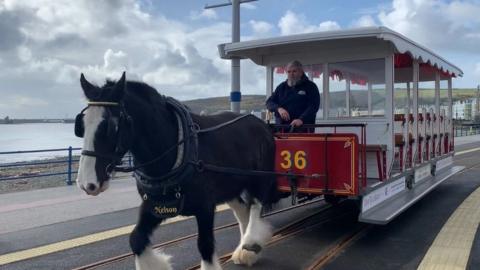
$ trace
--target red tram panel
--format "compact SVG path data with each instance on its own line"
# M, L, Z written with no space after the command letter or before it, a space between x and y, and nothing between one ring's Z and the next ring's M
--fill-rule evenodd
M359 186L358 149L359 146L357 134L293 134L279 133L275 139L276 146L275 163L275 168L276 172L285 173L290 173L298 175L305 175L306 177L301 176L296 178L297 189L298 193L317 194L322 194L326 193L330 194L351 196L358 195ZM286 176L278 176L277 180L279 191L291 192L290 182Z

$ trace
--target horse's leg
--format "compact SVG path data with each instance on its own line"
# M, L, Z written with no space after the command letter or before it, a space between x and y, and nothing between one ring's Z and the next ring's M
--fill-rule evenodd
M238 257L239 259L239 263L244 264L251 266L258 260L260 251L263 249L272 236L272 232L271 227L268 223L263 220L261 216L262 205L258 200L254 199L253 203L250 207L249 220L247 228L244 236L242 240L243 243L241 251Z
M196 217L198 228L198 238L197 243L200 254L202 258L201 265L202 270L222 270L217 257L215 253L213 228L214 224L214 218L215 208L213 205L210 209L206 209L198 213Z
M149 270L153 269L170 270L172 269L169 262L170 256L164 254L153 250L150 246L150 237L155 227L163 221L153 216L142 202L139 221L130 235L130 246L132 251L135 255L135 262L136 270Z
M232 210L239 224L240 234L240 240L239 244L235 250L232 255L232 261L236 264L240 264L242 263L240 259L241 252L243 244L243 239L246 232L247 227L249 220L250 206L243 202L240 197L235 199L227 203Z

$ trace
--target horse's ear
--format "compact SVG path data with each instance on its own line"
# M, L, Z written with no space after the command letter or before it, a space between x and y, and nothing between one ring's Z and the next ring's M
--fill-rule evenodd
M97 87L93 85L87 81L82 72L80 79L81 86L87 99L91 100L97 97L98 97L98 93L99 91L98 87Z
M116 84L115 83L114 91L113 96L114 94L114 100L118 102L122 100L125 92L126 86L126 76L125 72L123 72L122 77L118 80Z

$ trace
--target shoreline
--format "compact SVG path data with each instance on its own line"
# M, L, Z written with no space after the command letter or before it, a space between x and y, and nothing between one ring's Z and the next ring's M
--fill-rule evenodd
M38 159L30 161L22 161L10 163L0 163L0 178L15 177L30 177L26 178L5 180L0 180L0 194L22 191L37 189L67 185L68 156L62 156L64 157L59 157L43 159ZM78 161L72 162L72 172L78 171ZM38 176L44 174L50 174L53 173L64 173L66 174L43 176ZM76 173L72 173L72 185L74 185L75 181ZM59 162L64 161L60 163L35 164L35 163L54 162ZM78 160L79 156L77 155L71 157L74 160ZM15 165L10 167L2 167L2 165Z

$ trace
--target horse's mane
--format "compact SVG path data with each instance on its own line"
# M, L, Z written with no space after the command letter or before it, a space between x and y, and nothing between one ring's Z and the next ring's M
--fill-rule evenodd
M149 104L154 104L163 105L165 102L165 96L161 95L156 89L147 84L143 82L135 81L127 81L126 94L127 98L138 98L143 102ZM108 89L114 86L118 82L111 80L107 80L104 86L100 87L103 89Z

